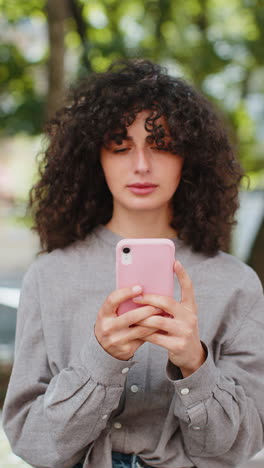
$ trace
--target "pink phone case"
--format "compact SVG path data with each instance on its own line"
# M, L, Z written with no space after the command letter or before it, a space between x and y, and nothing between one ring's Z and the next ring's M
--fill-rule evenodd
M134 285L142 285L144 294L155 294L173 297L174 291L174 276L173 265L175 258L175 248L174 244L170 239L156 238L144 239L123 239L119 241L116 247L116 288L130 287ZM132 298L120 304L117 313L119 315L143 305L133 303ZM123 249L130 249L130 254L124 254Z

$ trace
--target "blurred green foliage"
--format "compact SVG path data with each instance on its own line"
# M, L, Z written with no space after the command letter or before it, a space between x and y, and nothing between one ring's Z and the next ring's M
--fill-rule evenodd
M185 77L213 101L223 114L246 171L263 177L264 127L264 0L186 0L182 3L171 0L91 0L71 0L81 13L85 37L81 37L75 18L68 13L65 22L65 38L67 62L66 84L90 70L104 71L113 60L120 57L142 57L149 58L168 67L170 73ZM46 67L49 48L47 36L47 22L44 0L29 0L25 3L18 0L0 0L0 42L0 135L12 135L22 131L32 134L41 132L47 86L43 82L47 81ZM36 42L19 40L29 32Z

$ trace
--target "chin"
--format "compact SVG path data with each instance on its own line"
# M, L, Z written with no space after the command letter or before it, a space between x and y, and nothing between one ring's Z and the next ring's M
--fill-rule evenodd
M145 200L137 200L133 203L127 204L126 208L129 209L135 210L135 209L140 212L145 211L147 211L161 209L163 206L164 210L167 206L167 203L155 203Z

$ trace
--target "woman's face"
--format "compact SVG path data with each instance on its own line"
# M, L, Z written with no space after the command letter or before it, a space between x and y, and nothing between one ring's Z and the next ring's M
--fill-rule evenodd
M183 158L179 156L157 148L155 142L151 144L147 142L147 138L150 134L144 127L145 121L149 114L148 110L137 114L137 117L133 124L127 128L128 138L119 145L112 140L108 148L103 147L101 151L101 162L107 184L112 194L115 212L120 207L130 210L148 211L163 208L167 210L169 203L179 184L181 177L183 162ZM158 121L166 128L164 117Z

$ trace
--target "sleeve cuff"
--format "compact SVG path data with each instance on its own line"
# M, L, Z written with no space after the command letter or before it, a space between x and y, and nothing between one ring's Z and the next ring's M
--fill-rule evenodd
M207 346L203 344L207 352L207 357L202 366L189 376L184 379L179 368L175 366L169 361L167 364L166 371L169 382L170 381L174 384L175 390L184 407L187 408L199 402L203 401L209 397L217 384L219 377L218 371L215 365Z
M120 360L115 358L105 351L96 338L94 332L92 332L89 339L82 348L80 355L81 361L83 365L87 370L92 379L97 383L107 386L113 385L116 386L123 386L125 382L127 374L132 366L137 362L132 358L127 361Z

